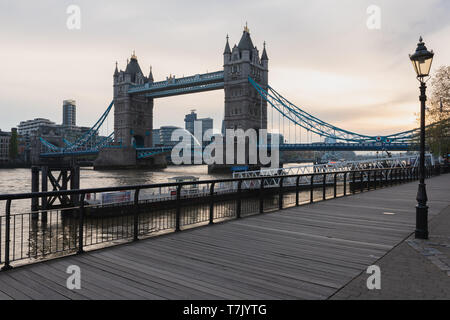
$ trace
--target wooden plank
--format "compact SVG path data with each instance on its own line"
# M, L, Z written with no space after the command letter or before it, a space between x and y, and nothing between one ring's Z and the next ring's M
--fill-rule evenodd
M31 278L27 276L25 269L20 271L20 269L16 272L12 272L8 275L13 279L24 284L28 289L32 289L39 293L39 294L43 296L37 299L50 300L68 300L67 296L62 294L52 286L44 285L43 282L36 281L35 278ZM34 295L32 291L30 291L30 294L26 294L35 299ZM74 296L71 298L75 298Z
M13 298L2 291L0 289L0 300L12 300Z
M300 298L299 291L293 291L290 287L294 286L303 288L307 293L302 295L304 299L306 295L312 298L314 291L322 291L315 289L322 286L310 283L309 282L277 277L276 281L272 281L267 272L256 274L252 268L237 267L226 259L220 263L214 260L210 257L206 260L193 259L189 257L184 257L177 254L165 254L162 251L159 256L152 249L152 258L157 263L168 268L173 272L187 276L194 277L200 281L212 282L223 287L226 286L236 291L252 293L254 298L261 294L265 294L265 299L270 298L280 298L289 294L293 298ZM280 283L285 283L285 285L280 285ZM271 285L272 282L276 285Z
M70 257L63 260L67 263L66 267L55 267L54 264L59 260L50 261L43 263L37 264L32 268L39 268L40 272L43 276L49 276L55 282L61 285L66 286L66 281L68 276L69 276L66 272L66 268L69 265L76 265L77 262L75 261L77 257ZM107 291L103 291L102 287L97 285L95 281L93 282L88 279L84 279L81 290L76 290L77 293L82 295L89 299L102 299L100 300L119 298L116 296L111 294Z
M28 282L28 281L33 282L42 287L42 288L46 288L55 292L61 295L61 297L57 297L55 298L63 300L68 299L78 299L83 300L87 299L84 296L77 293L77 290L68 290L67 287L63 286L56 282L50 280L40 274L35 273L29 268L24 268L19 270L15 275L16 277L20 277L24 279Z

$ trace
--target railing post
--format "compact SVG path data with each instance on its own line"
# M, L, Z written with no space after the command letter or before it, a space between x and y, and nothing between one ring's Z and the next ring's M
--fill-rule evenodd
M296 181L296 206L299 206L299 182L300 176L297 176Z
M314 174L311 174L310 185L310 203L313 203L314 201L314 193L313 195L314 189Z
M263 196L264 188L264 178L261 178L260 184L259 201L259 212L262 213L264 212L264 194Z
M353 181L352 182L353 185L352 192L354 195L356 192L356 175L355 171L353 171L352 178Z
M324 173L323 176L323 181L322 190L323 196L323 200L326 200L326 173Z
M364 180L363 171L360 171L360 192L362 193L364 190L364 183L363 178Z
M180 183L177 187L176 202L177 202L176 207L176 221L175 230L176 232L180 231L180 225L181 207L181 190L182 186Z
M209 224L213 224L214 222L214 192L215 182L212 182L210 188L210 194L209 192L210 199L209 216Z
M368 184L367 190L370 191L370 185L371 181L370 174L371 176L371 171L369 171L371 170L367 171L367 176L368 176L367 180L367 184Z
M241 211L242 201L241 197L242 185L242 180L238 181L238 187L237 204L237 217L238 219L241 218Z
M393 171L395 170L391 169L390 172L390 185L392 188L393 184Z
M346 196L347 186L346 188L347 180L347 172L344 172L344 177L343 184L344 182L343 191L343 195Z
M84 252L84 220L85 212L84 203L85 195L83 192L81 195L80 193L79 212L79 226L78 245L78 249L77 253L80 254Z
M133 233L133 241L138 241L139 227L139 199L140 189L136 189L135 191L134 198L134 213L133 226L134 224Z
M11 206L11 201L9 198L6 203L6 209L5 214L6 212L5 221L5 244L4 255L5 253L4 265L1 270L4 271L12 269L12 267L10 264L10 224L11 216L10 212Z
M334 185L333 183L334 191L333 189L334 198L338 197L337 196L337 173L334 173Z
M280 176L279 189L279 210L282 210L283 208L283 185L284 177Z
M377 190L377 179L378 171L379 170L375 169L373 177L373 190Z
M33 166L31 170L32 174L31 183L31 189L32 193L39 192L39 171L40 173L39 167ZM31 199L31 204L32 218L34 219L38 218L39 212L38 214L39 204L39 197L35 197Z
M49 169L49 167L48 166L45 166L41 167L41 192L47 192L48 190ZM44 196L46 197L41 197L41 220L45 220L47 219L48 201L48 197Z

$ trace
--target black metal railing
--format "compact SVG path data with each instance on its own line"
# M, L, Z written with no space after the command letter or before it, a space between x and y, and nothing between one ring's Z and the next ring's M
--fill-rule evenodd
M353 171L303 174L299 175L263 176L235 179L207 180L203 181L99 188L76 190L0 195L0 204L4 204L5 215L0 215L0 264L3 270L9 269L13 263L26 263L68 254L82 253L86 248L91 249L170 232L177 232L185 229L224 221L348 195L385 187L418 179L418 169L413 167L384 169L369 169ZM68 197L73 197L78 205L68 208L49 209L23 213L15 210L13 205L25 201L34 202L52 197ZM437 167L427 167L427 177L444 171ZM121 198L111 203L104 201L110 196L115 197L118 193ZM97 200L97 194L103 201Z

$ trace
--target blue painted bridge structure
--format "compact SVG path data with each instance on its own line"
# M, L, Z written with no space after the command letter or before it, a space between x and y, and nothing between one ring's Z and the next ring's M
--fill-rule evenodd
M136 159L145 159L172 151L172 146L152 147L153 111L153 99L216 90L225 90L225 113L224 118L225 128L259 129L266 129L270 133L278 132L289 139L283 139L279 147L281 151L304 151L308 150L323 151L400 151L417 150L419 129L415 129L386 135L370 135L354 132L334 125L307 112L305 108L293 103L268 84L268 57L265 45L261 55L251 39L249 29L246 27L238 44L231 48L227 39L223 54L224 66L222 70L178 78L170 76L163 81L154 81L151 69L148 78L144 76L134 53L125 70L118 70L117 63L114 75L114 99L91 129L76 141L63 141L62 145L57 145L41 138L42 151L39 155L44 158L57 157L95 155L114 148L125 150L136 149ZM100 138L99 132L114 105L114 132ZM291 138L291 131L294 131L294 139ZM300 131L299 140L296 132ZM270 122L268 114L272 114Z
M281 143L279 147L280 151L399 151L418 150L417 137L420 129L415 129L384 136L373 136L356 133L337 127L314 116L289 101L271 87L264 89L249 76L248 81L256 90L262 99L268 102L269 106L291 125L299 127L323 138L329 138L337 141L330 143L319 142L293 143ZM164 97L219 89L223 89L224 83L224 76L223 71L195 75L178 79L173 78L151 84L136 85L129 88L129 94L144 94L149 98ZM105 112L89 131L82 137L72 143L65 141L65 146L56 146L41 138L43 149L41 156L45 158L54 157L93 155L97 154L102 148L121 148L121 142L114 139L114 132L106 137L98 138L98 132L112 108L114 102L111 102ZM136 148L136 158L141 159L172 151L172 146Z

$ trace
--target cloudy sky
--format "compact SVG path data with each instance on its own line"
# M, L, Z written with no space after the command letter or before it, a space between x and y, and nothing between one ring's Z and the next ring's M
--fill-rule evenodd
M436 52L433 68L450 64L450 0L349 0L281 1L267 0L247 1L237 0L173 1L169 0L133 1L64 1L60 0L44 1L0 0L0 60L1 64L0 87L0 129L7 130L24 120L42 116L61 123L61 106L64 99L74 98L77 102L78 125L92 125L112 100L112 76L116 59L122 69L134 49L143 72L147 74L151 64L156 81L165 79L171 73L178 77L222 69L225 38L229 33L231 45L239 41L246 20L254 43L259 49L266 40L270 64L269 82L272 87L299 106L322 119L343 128L367 134L387 134L415 127L415 114L418 110L418 84L408 57L415 49L418 38L422 35L428 47ZM214 118L216 127L220 128L223 112L223 90L155 100L154 126L169 125L183 126L184 114L195 108L201 117L209 116ZM69 30L66 25L69 16L66 12L68 5L77 4L81 10L81 30ZM381 29L367 28L367 9L371 4L381 8Z

